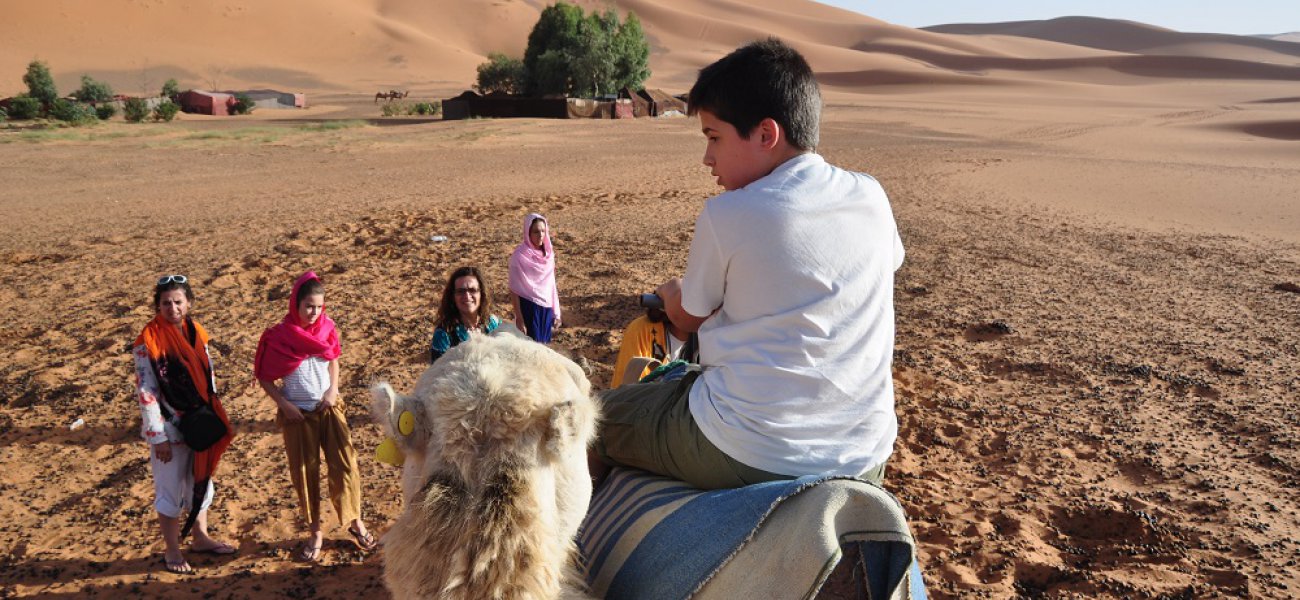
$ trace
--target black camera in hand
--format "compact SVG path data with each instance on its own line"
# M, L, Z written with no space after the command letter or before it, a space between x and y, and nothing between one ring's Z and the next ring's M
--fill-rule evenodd
M638 301L639 306L649 309L653 309L664 310L664 303L661 297L654 293L646 293L640 295Z

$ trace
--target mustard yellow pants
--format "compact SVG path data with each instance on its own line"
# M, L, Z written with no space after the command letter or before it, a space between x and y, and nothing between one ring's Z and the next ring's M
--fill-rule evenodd
M361 517L361 501L360 480L355 451L350 438L350 433L341 402L328 409L319 408L311 412L303 411L304 421L296 423L288 423L281 414L276 417L282 430L291 480L298 496L301 515L308 524L321 523L320 504L321 457L323 453L328 469L328 488L330 500L341 524L348 524Z

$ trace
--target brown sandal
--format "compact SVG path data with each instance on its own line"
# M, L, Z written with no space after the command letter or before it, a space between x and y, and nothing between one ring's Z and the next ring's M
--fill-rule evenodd
M377 541L371 532L367 531L364 535L349 525L347 532L354 538L354 542L358 548L364 551L371 551L375 549L377 545Z
M322 544L312 544L308 542L303 542L299 547L297 554L297 558L302 562L307 562L312 563L316 562L320 559L322 550Z

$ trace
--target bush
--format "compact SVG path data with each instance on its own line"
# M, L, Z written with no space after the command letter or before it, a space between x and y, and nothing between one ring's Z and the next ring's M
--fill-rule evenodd
M179 84L176 79L172 78L165 82L161 90L161 95L166 98L173 99L180 94Z
M0 108L0 123L3 123L7 118L7 113L4 108Z
M382 116L387 117L398 116L407 114L411 114L411 108L408 104L400 102L390 102L382 105Z
M110 119L116 115L117 111L116 107L112 104L105 103L95 107L96 116L101 120L106 120Z
M49 113L52 118L77 126L91 124L98 120L92 107L82 103L60 98L55 100L50 109Z
M42 106L47 106L53 103L59 96L54 82L47 66L44 62L37 60L29 63L27 71L23 78L24 83L28 86L30 96L40 102Z
M106 83L95 80L87 75L82 75L81 80L81 87L77 91L73 92L72 96L82 102L105 102L112 101L114 93L111 87Z
M524 91L525 73L523 60L512 58L500 53L491 53L487 56L490 60L477 66L477 80L475 86L480 93L485 94L498 91L510 94L519 94Z
M243 93L235 94L235 103L231 108L231 114L244 115L251 114L254 109L254 102L250 97Z
M141 122L149 115L150 111L147 103L144 99L138 98L129 98L125 101L124 110L124 117L129 122L137 123Z
M441 110L440 102L421 102L414 105L414 113L421 115L429 115L431 116L440 114Z
M169 100L164 100L157 105L153 112L153 119L156 121L171 122L180 109L179 105Z
M41 113L41 102L37 99L28 95L20 94L11 101L9 112L11 118L16 119L23 120L36 118Z
M529 36L523 60L526 93L536 95L577 93L597 96L613 92L623 87L639 87L649 76L648 62L649 48L639 21L632 12L622 23L613 9L585 14L582 8L563 2L559 2L544 9Z

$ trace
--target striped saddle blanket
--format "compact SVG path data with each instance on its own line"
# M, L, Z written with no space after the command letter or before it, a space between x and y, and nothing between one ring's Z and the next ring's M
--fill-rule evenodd
M830 597L922 599L926 596L904 512L892 495L876 485L850 478L813 476L728 490L702 491L675 480L632 469L615 468L595 495L578 537L584 575L592 593L599 597L625 599L741 598L745 600Z

